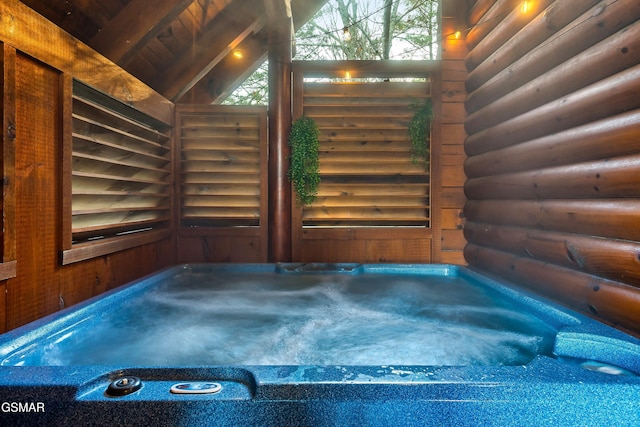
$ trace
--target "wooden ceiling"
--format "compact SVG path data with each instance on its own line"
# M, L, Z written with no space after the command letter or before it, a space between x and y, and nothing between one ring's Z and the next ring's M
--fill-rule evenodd
M265 11L265 3L285 0L62 0L53 2L49 0L20 0L25 4L120 66L165 97L175 102L204 103L219 103L266 59L268 49ZM292 0L293 23L297 28L309 19L328 0ZM232 55L234 49L242 50L244 57L240 60Z

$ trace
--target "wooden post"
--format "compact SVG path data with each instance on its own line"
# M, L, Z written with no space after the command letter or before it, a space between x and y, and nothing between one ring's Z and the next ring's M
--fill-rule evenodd
M286 262L291 260L291 187L287 176L289 151L288 138L291 122L291 19L286 15L285 1L265 0L265 8L267 20L269 47L268 59L269 63L269 105L268 109L269 119L268 213L269 247L268 258L270 262Z

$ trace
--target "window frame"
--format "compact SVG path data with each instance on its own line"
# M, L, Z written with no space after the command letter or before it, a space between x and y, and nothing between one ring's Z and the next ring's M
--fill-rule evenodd
M168 151L167 158L168 162L167 171L167 193L168 201L166 225L159 228L106 237L99 240L74 243L73 239L72 224L73 210L72 206L73 196L72 174L73 170L73 107L74 85L80 85L90 92L94 93L105 102L104 107L135 121L141 121L145 119L154 120L142 112L96 90L73 78L70 74L64 73L61 78L62 106L62 144L61 191L62 195L61 220L61 240L60 263L65 265L101 256L170 238L173 227L173 168L171 164L173 160L173 147L172 128L165 124L165 134L168 138L167 145Z

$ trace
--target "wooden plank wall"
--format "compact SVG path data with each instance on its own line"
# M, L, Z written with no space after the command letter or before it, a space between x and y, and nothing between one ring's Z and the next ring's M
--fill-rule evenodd
M469 157L464 169L469 178L465 186L467 197L465 234L470 243L464 252L470 265L492 274L500 275L580 311L631 332L640 334L640 132L640 3L636 0L590 0L529 2L532 10L524 12L521 2L477 0L468 17L475 28L466 36L469 51L466 62L469 72L466 82L468 92L465 149Z
M315 120L320 130L320 168L321 180L316 201L309 206L297 207L293 201L292 240L294 261L313 262L426 263L431 262L431 246L429 177L422 164L412 164L407 126L413 115L410 105L429 98L430 82L307 82L300 84L302 72L294 73L298 90L294 96L297 112ZM394 223L405 227L384 226ZM437 169L439 162L434 162L433 169Z
M466 242L463 233L465 221L463 208L466 201L464 190L465 176L463 166L465 160L464 143L466 135L464 128L465 111L464 104L466 93L464 84L467 74L464 60L468 51L463 37L459 37L455 34L460 31L462 36L466 27L465 9L460 1L442 1L442 68L436 83L440 83L439 89L434 88L434 105L438 107L435 111L437 125L434 129L434 139L441 141L432 154L440 159L441 171L441 179L433 182L433 207L440 212L434 212L433 235L433 262L459 264L466 264L463 253Z
M175 168L180 184L177 188L178 211L177 216L177 259L178 263L197 262L267 262L267 149L267 112L265 107L239 107L206 105L198 106L178 105L176 117L176 151Z
M149 105L147 112L160 119L172 116L171 104L161 99L130 76L17 1L7 0L0 5L0 41L4 50L2 67L13 71L3 74L13 76L10 83L4 77L4 87L15 85L15 91L3 90L3 111L15 110L15 224L16 276L0 282L0 332L12 329L169 265L173 262L171 239L167 238L158 242L64 266L60 263L62 211L61 204L61 156L63 133L62 112L63 104L72 102L62 95L62 82L71 76L78 77L134 106L144 109ZM7 140L3 140L6 155ZM2 128L3 134L9 129Z
M428 164L412 161L411 147L408 130L409 123L415 111L411 107L414 103L430 101L430 82L416 82L305 82L304 87L304 114L316 122L320 131L319 163L321 180L316 200L308 206L303 207L303 225L329 226L398 225L428 226L430 218L429 203L430 198Z

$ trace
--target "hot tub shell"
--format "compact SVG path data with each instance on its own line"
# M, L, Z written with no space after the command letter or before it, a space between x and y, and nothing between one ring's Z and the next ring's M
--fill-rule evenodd
M361 272L457 275L470 278L502 293L557 328L552 356L540 355L523 366L280 366L172 366L152 367L119 365L101 366L0 366L0 418L4 425L63 424L72 420L81 424L204 425L337 425L470 425L640 425L640 340L517 288L464 267L448 265L362 265L342 264L331 266L333 273L357 274ZM7 361L17 353L38 352L47 338L86 322L92 313L108 310L132 295L187 268L206 269L212 271L274 271L283 274L316 274L326 271L326 266L293 264L217 264L213 265L182 265L167 269L0 336L0 358ZM220 383L222 391L212 394L176 394L169 391L176 383ZM142 383L141 389L119 397L109 396L106 391L113 382L124 377L137 377Z

